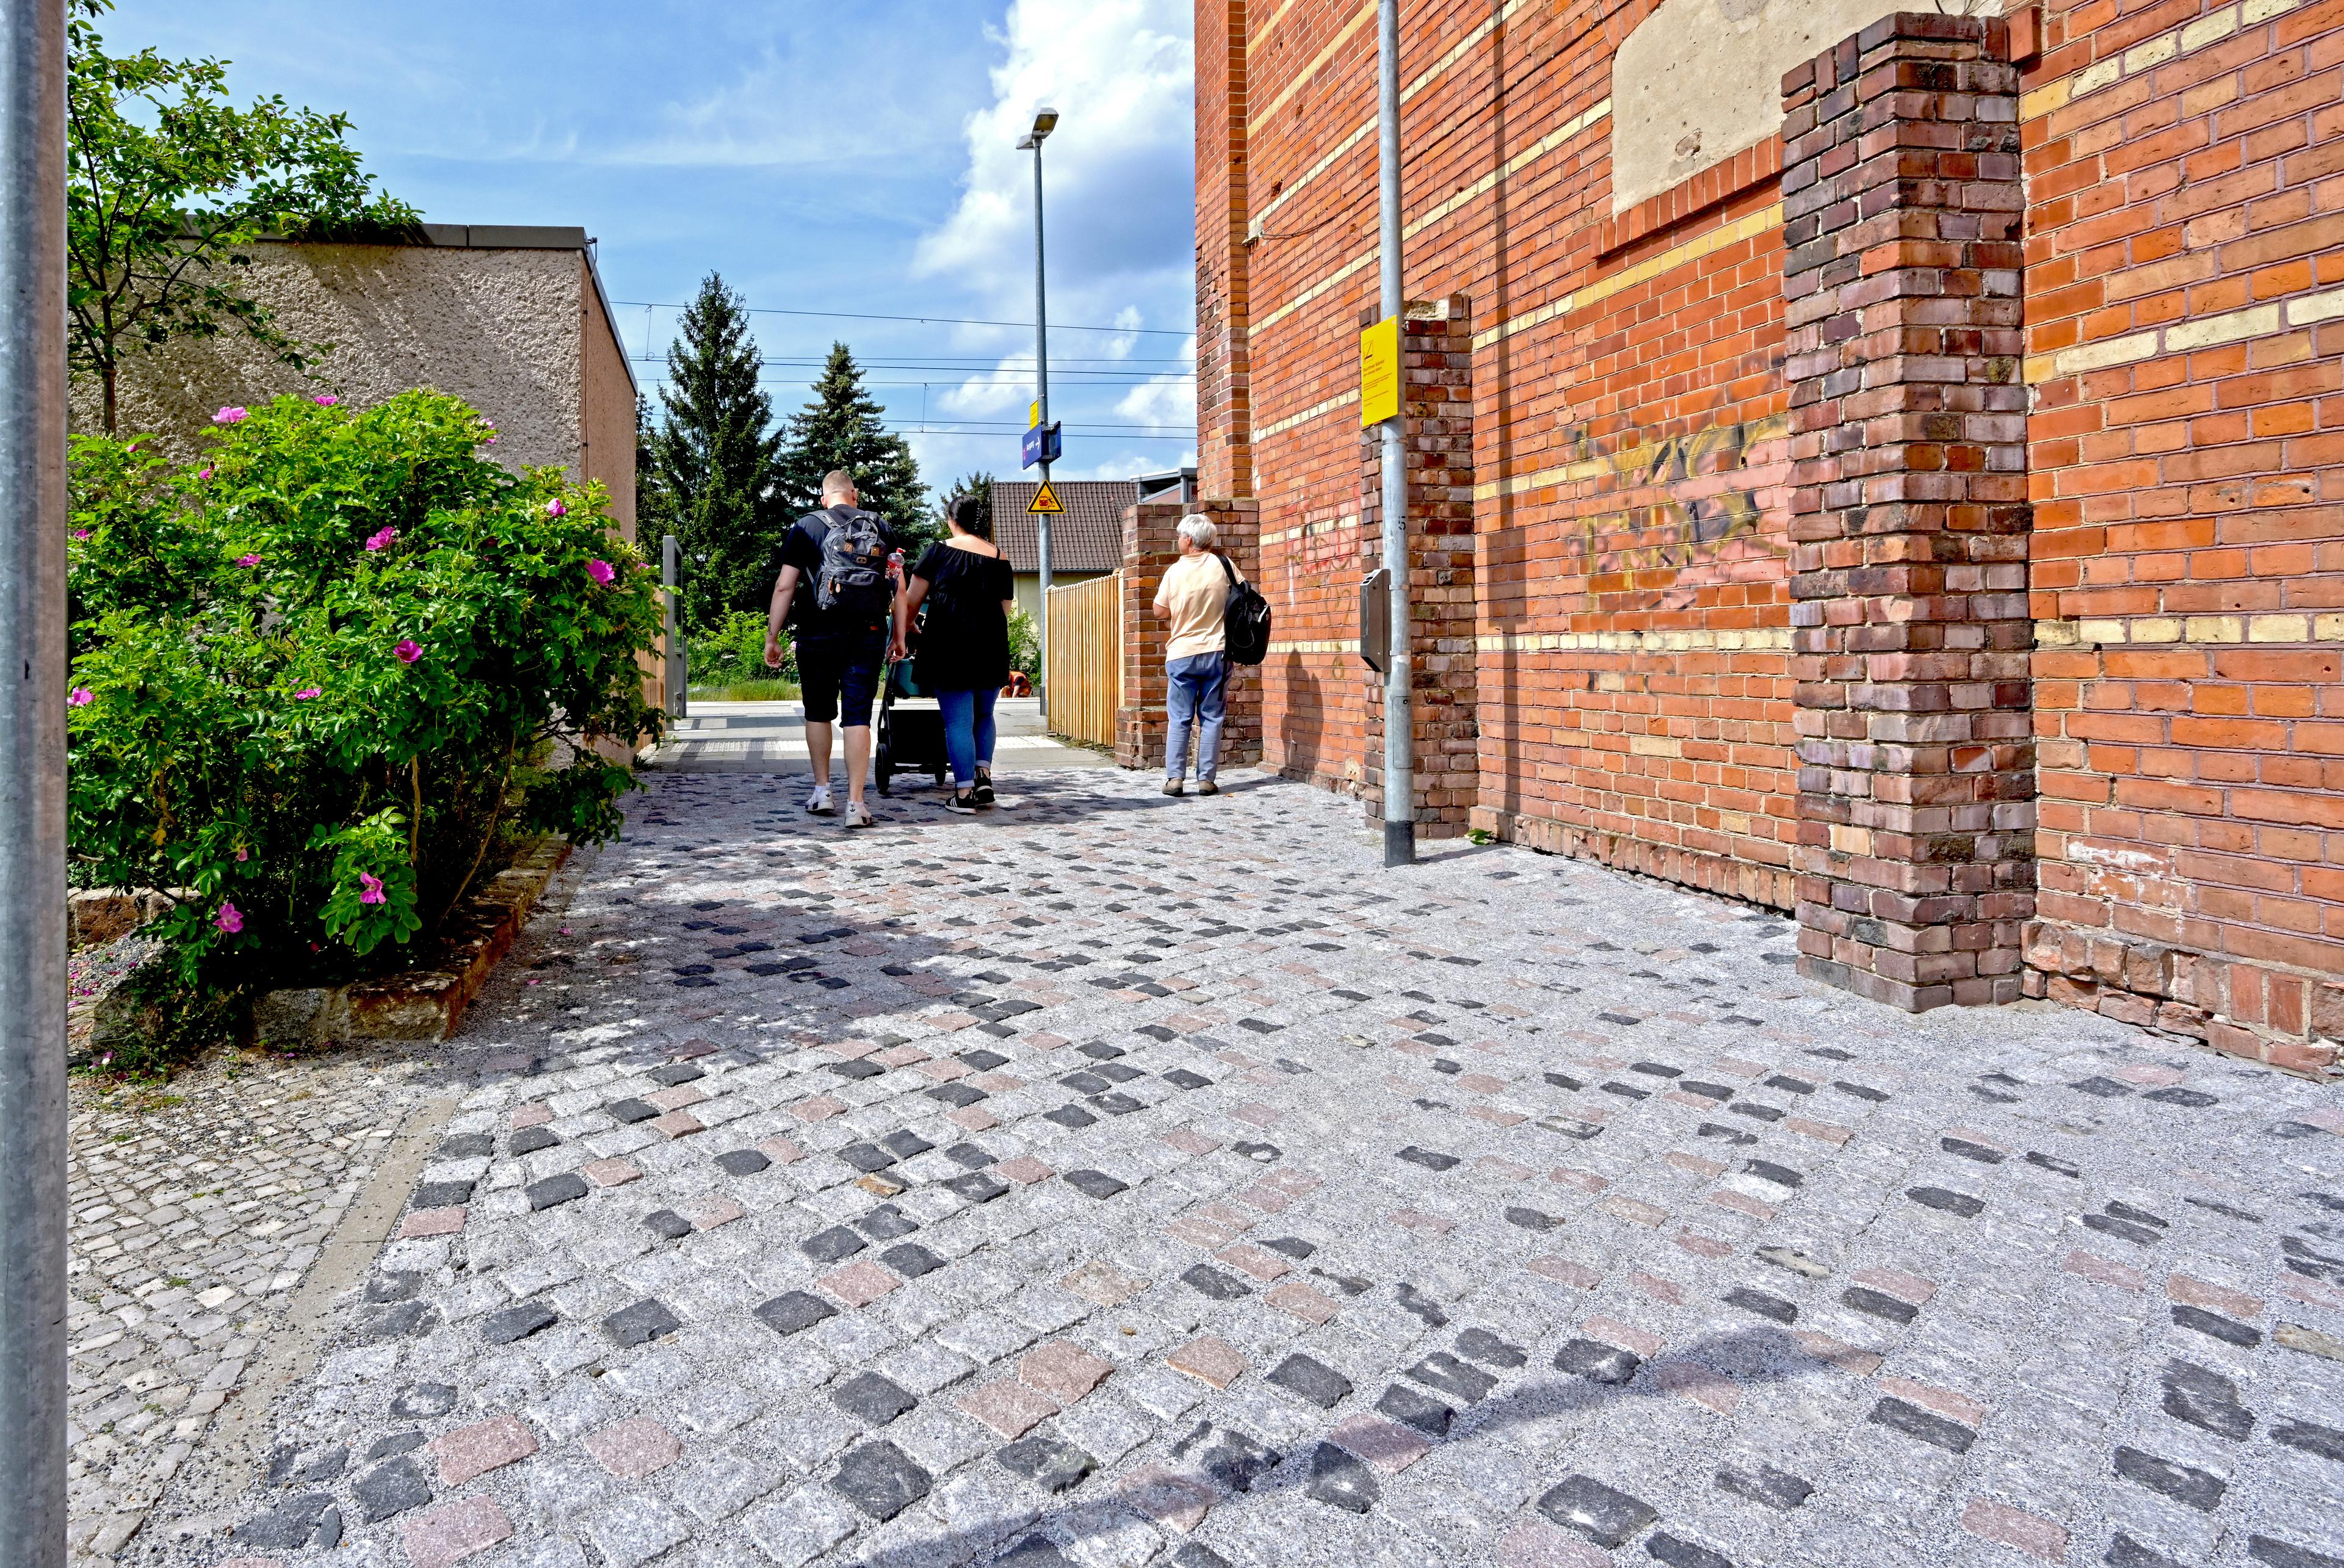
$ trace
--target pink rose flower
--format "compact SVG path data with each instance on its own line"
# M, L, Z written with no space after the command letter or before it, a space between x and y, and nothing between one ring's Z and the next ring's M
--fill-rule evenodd
M218 930L225 934L235 935L242 931L244 925L243 916L232 903L224 901L218 911L213 923Z
M306 702L322 696L321 689L314 687L301 689L293 693L294 700Z
M559 499L548 502L545 510L548 516L559 518L567 514L568 509Z
M248 850L240 846L236 853L236 857L238 863L244 863L249 860Z
M249 553L237 559L236 564L248 568L256 566L261 563L263 558L258 554Z
M75 707L86 706L95 701L94 693L90 689L84 687L76 687L68 695L68 704Z
M387 903L382 881L372 875L361 872L359 876L362 886L360 904L367 905L379 905Z
M197 476L199 480L207 481L213 477L214 470L210 467L207 467L200 470Z
M337 405L339 400L337 396L329 394L315 396L314 401L318 406L329 408Z
M410 640L403 639L394 647L395 655L404 663L411 664L420 658L424 651L421 646Z
M234 425L244 421L248 416L248 410L242 407L227 407L224 406L213 416L212 422L217 425Z
M496 444L498 439L496 435L491 434L485 437L482 444L487 445L492 445Z
M616 574L612 567L606 561L598 559L589 561L587 569L588 574L597 584L609 585L614 579Z
M399 537L399 531L395 527L386 527L369 538L365 542L364 548L369 552L378 551L387 548Z
M70 537L76 541L88 539L91 535L91 531L85 529L70 530Z

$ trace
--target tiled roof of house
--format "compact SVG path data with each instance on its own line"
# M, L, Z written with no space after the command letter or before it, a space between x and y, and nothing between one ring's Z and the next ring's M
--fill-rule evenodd
M1052 519L1052 565L1054 573L1103 573L1116 571L1122 563L1122 513L1137 501L1137 488L1131 481L1058 481L1053 486L1067 511ZM995 481L992 490L995 538L1017 573L1038 572L1036 519L1026 511L1037 487L1036 481Z

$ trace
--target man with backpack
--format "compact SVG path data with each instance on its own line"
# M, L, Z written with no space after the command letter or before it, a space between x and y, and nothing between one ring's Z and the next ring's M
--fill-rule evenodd
M844 825L855 830L874 824L864 798L870 761L871 715L890 634L894 589L893 561L900 543L878 515L860 510L859 494L849 474L834 470L823 481L823 510L799 520L788 535L772 602L764 656L767 666L778 668L783 661L780 635L784 624L793 628L813 788L805 808L816 816L836 814L829 780L833 723L843 720L848 795Z
M1198 794L1217 794L1217 773L1225 720L1228 680L1231 663L1259 663L1267 651L1269 619L1268 607L1230 561L1214 550L1217 538L1215 523L1203 515L1190 515L1178 525L1181 557L1166 571L1153 605L1158 617L1171 623L1167 651L1167 714L1165 795L1183 795L1192 728L1195 732Z

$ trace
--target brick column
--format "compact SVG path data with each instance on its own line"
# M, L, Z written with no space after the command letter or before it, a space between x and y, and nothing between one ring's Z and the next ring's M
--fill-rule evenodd
M1411 644L1415 661L1411 687L1415 752L1415 819L1420 838L1462 837L1478 796L1476 541L1473 497L1472 331L1470 299L1462 295L1407 304L1402 326L1404 452L1408 473ZM1367 714L1362 800L1370 824L1383 821L1383 678L1361 664ZM1361 430L1361 554L1363 573L1382 562L1380 431ZM1373 309L1361 312L1362 329L1378 319Z
M1243 498L1252 495L1248 331L1247 0L1197 0L1196 14L1197 104L1196 107L1197 395L1199 484L1203 494Z
M1216 500L1183 506L1176 502L1141 502L1125 511L1122 573L1122 690L1125 704L1116 713L1116 764L1129 769L1163 767L1167 730L1166 627L1152 610L1164 572L1179 556L1177 524L1193 511L1211 518L1216 526L1219 546L1248 581L1258 581L1260 569L1258 507L1255 501ZM1223 767L1254 766L1263 758L1260 671L1249 666L1231 669L1221 760Z
M1793 413L1793 587L1799 774L1798 911L1802 972L1909 1010L2018 997L2023 930L2034 909L2034 754L2030 708L2024 386L2020 385L2022 218L2016 71L2003 20L1904 13L1884 19L1784 77L1783 173L1787 363Z

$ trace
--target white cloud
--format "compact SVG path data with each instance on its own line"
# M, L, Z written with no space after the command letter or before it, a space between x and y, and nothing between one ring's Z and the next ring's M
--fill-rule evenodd
M995 102L967 116L964 128L969 160L956 207L918 245L915 273L955 280L1004 313L1030 311L1033 288L1033 154L1015 149L1038 106L1056 107L1063 119L1045 147L1051 316L1064 321L1185 327L1192 299L1194 22L1188 0L1012 0L998 40L1006 56L991 73ZM1127 340L1084 335L1085 354L1129 353Z

